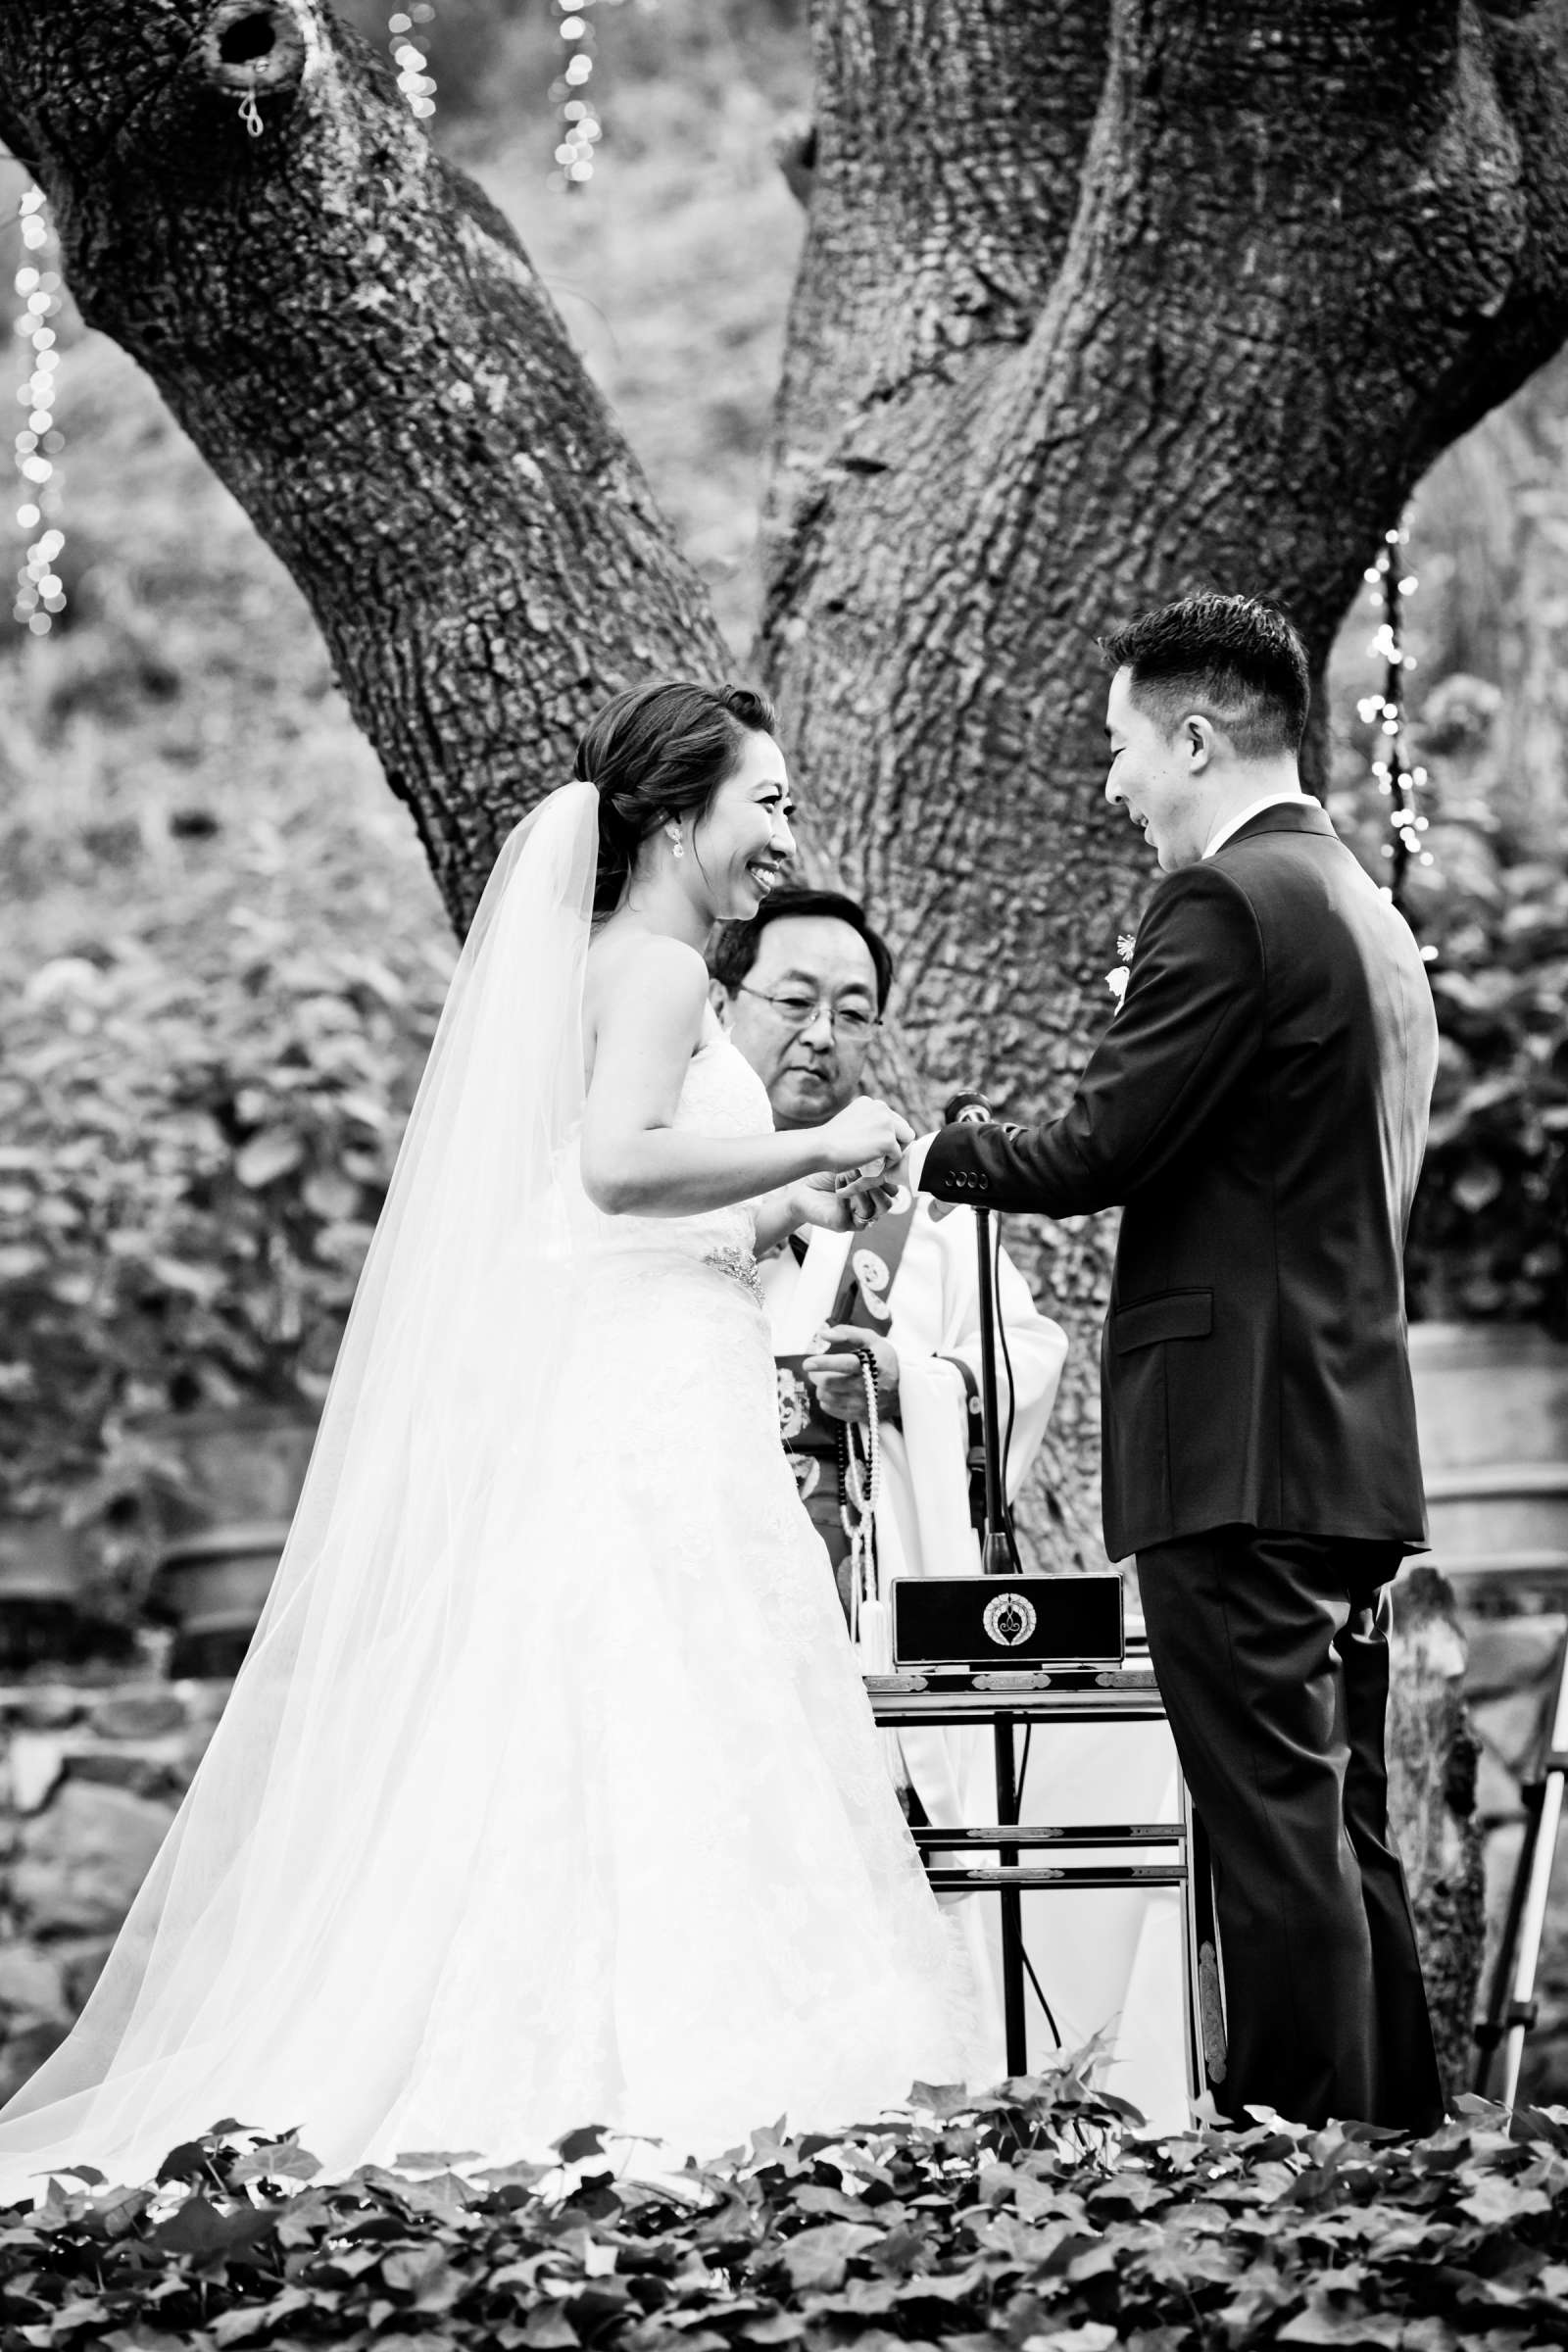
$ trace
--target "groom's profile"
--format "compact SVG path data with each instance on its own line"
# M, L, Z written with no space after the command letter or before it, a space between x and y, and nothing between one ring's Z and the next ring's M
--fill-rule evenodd
M1057 1216L1124 1206L1102 1350L1104 1529L1111 1557L1135 1554L1152 1653L1185 1775L1212 1843L1228 2008L1229 2065L1216 2097L1236 2118L1252 2102L1312 2125L1333 2116L1426 2131L1442 2120L1443 2099L1404 1877L1389 1837L1384 1739L1389 1681L1387 1585L1427 1534L1403 1311L1402 1244L1424 1147L1438 1041L1428 981L1409 929L1301 788L1297 765L1310 693L1304 647L1284 614L1253 598L1199 594L1137 619L1106 637L1108 801L1143 830L1163 870L1135 939L1127 989L1062 1117L1033 1128L951 1126L910 1155L914 1181L938 1197Z

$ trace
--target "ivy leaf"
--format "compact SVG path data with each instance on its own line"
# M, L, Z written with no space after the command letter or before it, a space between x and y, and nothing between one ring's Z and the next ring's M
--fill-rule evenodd
M166 2156L155 2177L157 2184L179 2180L210 2180L213 2175L212 2149L206 2141L192 2140L177 2145Z
M798 2315L780 2310L766 2317L749 2322L745 2327L744 2339L747 2344L770 2345L798 2341L806 2332L806 2324Z
M1314 2290L1309 2296L1306 2308L1277 2330L1275 2341L1332 2345L1371 2345L1391 2347L1391 2352L1397 2352L1403 2335L1402 2322L1395 2316L1369 2313L1362 2309L1335 2311L1321 2292Z
M1168 2202L1169 2190L1144 2174L1119 2172L1091 2191L1089 2201L1098 2215L1104 2211L1124 2209L1137 2215Z
M284 2178L306 2180L314 2178L321 2170L319 2160L292 2139L262 2144L242 2156L232 2166L229 2177L236 2184L266 2178Z
M1551 2199L1540 2189L1522 2187L1509 2179L1490 2172L1481 2178L1468 2195L1459 2200L1460 2209L1484 2225L1508 2223L1525 2215L1550 2210Z
M578 2346L580 2338L565 2316L564 2301L556 2300L541 2304L528 2314L516 2342L529 2348L529 2352L565 2352L565 2348Z
M794 2201L797 2209L803 2212L834 2216L857 2224L865 2223L867 2210L864 2200L849 2196L842 2191L825 2185L807 2184L797 2192Z
M439 2244L432 2243L393 2251L386 2255L381 2266L381 2279L389 2292L412 2295L422 2304L425 2288L446 2274L448 2267L445 2251Z
M290 2285L266 2304L240 2306L220 2314L213 2324L213 2341L219 2352L226 2352L226 2347L245 2342L264 2333L270 2333L297 2313L307 2310L321 2311L320 2298L308 2291Z
M1122 2256L1110 2243L1102 2243L1075 2256L1067 2266L1065 2276L1070 2283L1077 2284L1098 2277L1115 2273L1121 2265Z
M51 2340L58 2340L77 2328L100 2323L109 2316L109 2307L101 2297L72 2298L52 2314L50 2325Z
M781 2248L779 2257L796 2291L833 2291L842 2285L849 2262L878 2242L883 2232L864 2225L833 2223L800 2232Z
M902 2220L882 2237L871 2258L875 2269L887 2275L905 2278L913 2272L929 2249L931 2242L924 2231Z
M1116 2328L1104 2323L1087 2322L1067 2328L1033 2334L1024 2340L1023 2352L1108 2352L1118 2341Z
M898 2301L901 2306L926 2301L952 2304L967 2300L979 2290L983 2282L980 2264L969 2264L956 2273L920 2275L906 2281L898 2290Z
M475 2176L476 2180L487 2190L498 2193L514 2188L531 2190L559 2168L549 2164L524 2160L517 2160L505 2165L487 2169Z
M271 2230L273 2218L270 2213L247 2207L225 2213L200 2193L187 2198L173 2213L150 2232L145 2242L149 2247L170 2252L204 2257L241 2251Z

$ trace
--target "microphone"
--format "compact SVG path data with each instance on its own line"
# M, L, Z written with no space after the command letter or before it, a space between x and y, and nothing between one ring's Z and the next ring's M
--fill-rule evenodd
M959 1092L948 1101L943 1113L943 1125L956 1124L979 1125L991 1122L993 1115L991 1106L984 1097L974 1092Z

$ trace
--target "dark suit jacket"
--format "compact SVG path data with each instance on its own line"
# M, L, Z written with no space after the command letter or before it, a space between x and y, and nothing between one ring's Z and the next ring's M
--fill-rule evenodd
M1424 1544L1426 1523L1403 1313L1402 1244L1424 1149L1438 1037L1427 977L1408 927L1368 878L1314 802L1261 810L1212 858L1162 877L1138 932L1127 992L1061 1119L1037 1127L946 1127L927 1150L921 1188L948 1200L1063 1217L1124 1203L1102 1355L1104 1535L1111 1557L1227 1523Z

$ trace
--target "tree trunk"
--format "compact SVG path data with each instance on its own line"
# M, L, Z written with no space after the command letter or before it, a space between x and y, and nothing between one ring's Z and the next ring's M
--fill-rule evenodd
M1103 977L1152 880L1143 850L1102 808L1096 635L1133 609L1200 583L1271 593L1292 608L1319 668L1365 562L1430 460L1555 349L1568 329L1562 3L1350 0L819 0L808 229L779 407L761 664L780 696L822 863L868 896L898 950L903 1035L931 1095L976 1080L1019 1117L1059 1109L1107 1007ZM561 775L580 722L611 688L658 667L715 674L725 663L711 614L514 236L476 187L435 158L372 53L331 24L321 0L34 0L0 14L0 127L49 192L81 311L133 353L311 599L353 708L416 820L453 919L464 921L506 823ZM1094 1347L1113 1236L1103 1217L1036 1236L1036 1272L1076 1344L1047 1460L1046 1558L1096 1558Z
M1433 456L1555 349L1568 329L1568 172L1550 137L1564 103L1558 36L1457 5L1420 9L1315 0L1193 8L1188 0L1019 9L1013 0L842 0L817 12L815 168L777 425L762 666L789 714L791 749L824 859L886 917L898 960L903 1038L936 1094L974 1083L1020 1119L1058 1111L1110 1007L1104 980L1153 880L1143 843L1105 811L1099 634L1139 608L1203 584L1278 597L1301 625L1318 677L1366 562ZM1092 1331L1105 1293L1115 1221L1103 1216L1046 1228L1031 1245L1038 1283L1078 1336L1044 1455L1053 1556L1102 1559L1094 1495L1099 1415Z

